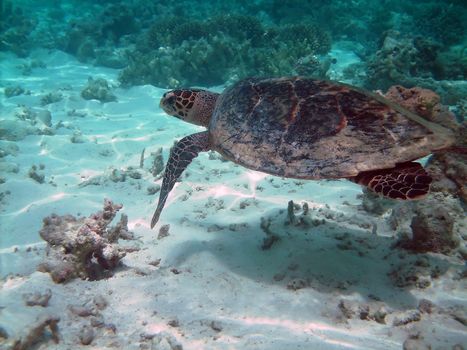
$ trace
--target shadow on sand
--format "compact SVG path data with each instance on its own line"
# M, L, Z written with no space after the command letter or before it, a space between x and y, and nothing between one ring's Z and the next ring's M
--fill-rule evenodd
M260 247L266 235L260 228L260 223L249 223L245 230L233 232L226 229L210 234L207 240L192 240L181 243L171 251L168 258L175 266L183 266L193 256L208 252L212 255L231 272L268 285L281 285L292 290L295 283L324 294L349 295L357 293L367 300L381 301L396 309L415 308L418 304L418 299L412 294L413 289L429 287L430 281L444 274L452 264L441 256L424 254L414 254L394 247L395 238L378 236L365 230L329 221L315 227L304 228L283 225L285 215L279 212L272 216L272 223L270 228L279 238L270 249L264 250ZM191 270L197 268L190 265ZM195 226L199 223L190 222Z

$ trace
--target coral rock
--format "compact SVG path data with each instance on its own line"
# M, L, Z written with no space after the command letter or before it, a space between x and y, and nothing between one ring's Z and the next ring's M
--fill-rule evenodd
M95 99L101 102L111 102L117 100L116 96L111 92L111 89L108 83L105 79L101 78L94 79L90 77L88 80L88 85L82 90L81 95L84 99L88 100Z
M453 230L454 220L451 214L442 206L436 207L427 207L419 208L418 213L412 220L411 225L413 236L408 246L417 251L426 252L428 251L445 253L458 246L459 242L453 235Z
M444 106L440 103L440 96L431 90L418 87L407 88L397 85L389 88L385 96L388 99L402 106L432 122L438 123L452 129L457 129L459 126L453 113L449 111L448 107Z
M431 192L440 192L453 194L453 195L462 199L467 204L467 154L442 152L444 153L436 153L430 160L427 167L428 172L432 175L434 181L431 187Z
M426 252L449 253L459 245L459 228L455 223L458 218L463 215L463 210L459 202L441 202L435 198L428 198L424 201L419 202L413 207L414 215L411 221L410 227L412 231L412 238L404 238L399 241L398 245L403 248L418 252Z
M117 266L125 254L117 243L118 239L132 237L132 234L128 232L126 216L122 216L121 222L111 229L107 227L123 205L114 204L107 198L104 202L104 209L86 218L78 219L70 215L59 216L54 214L45 218L39 235L48 243L46 260L39 265L39 270L50 273L53 280L57 283L65 282L76 277L95 280L104 277Z
M417 322L421 320L421 315L419 311L415 310L407 310L407 311L400 314L394 318L393 322L393 326L401 326L406 325L413 322Z

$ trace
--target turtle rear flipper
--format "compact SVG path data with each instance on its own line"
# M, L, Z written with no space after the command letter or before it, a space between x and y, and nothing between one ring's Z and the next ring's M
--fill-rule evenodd
M157 208L151 220L151 229L155 226L158 221L168 196L173 187L180 176L186 168L199 153L200 152L209 150L208 131L197 133L183 138L176 144L172 150L166 166Z
M413 200L420 199L428 194L432 179L421 165L415 162L406 162L397 164L394 168L362 172L350 180L367 187L374 192L390 199Z

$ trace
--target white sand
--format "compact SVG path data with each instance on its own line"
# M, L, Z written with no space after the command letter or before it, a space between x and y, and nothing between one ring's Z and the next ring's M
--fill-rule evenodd
M188 349L400 349L408 337L417 335L434 349L449 349L455 344L467 344L466 328L450 315L449 307L466 307L465 281L458 277L463 263L460 259L427 254L429 266L441 265L442 273L425 289L397 288L387 274L412 265L419 257L391 248L396 233L389 229L384 217L371 216L360 209L360 186L344 181L300 181L276 178L202 155L195 160L172 193L154 231L148 226L159 196L148 196L145 189L155 181L147 170L142 171L143 179L115 183L109 180L99 186L78 187L83 181L131 166L138 168L141 151L145 148L147 157L159 147L163 147L165 161L174 140L203 129L164 115L157 105L164 90L148 86L114 90L119 102L85 101L79 96L89 76L106 78L109 82L116 83L117 71L87 66L62 53L40 51L32 55L46 63L47 68L34 68L30 76L23 76L17 66L28 61L0 52L1 86L20 84L32 94L0 99L1 119L13 119L19 104L36 110L49 109L54 127L61 120L66 127L57 130L54 136L31 135L15 143L19 148L18 154L0 159L3 164L17 164L19 173L1 173L6 179L0 191L11 191L1 201L0 224L0 263L2 277L0 291L0 325L12 338L25 331L41 313L59 315L60 343L44 340L40 349L105 349L110 348L139 349L151 343L140 334L154 335L153 344L162 339L156 349L170 349L169 339ZM141 249L126 256L112 278L98 281L75 280L63 285L54 284L49 275L34 270L44 254L45 244L38 235L44 217L53 213L86 216L101 209L104 197L123 204L122 212L128 215L130 229L140 238L136 243ZM81 346L78 339L79 328L90 323L90 318L75 316L67 306L88 304L98 294L109 302L101 313L106 324L115 324L115 334L107 327L95 329L96 335L91 345ZM284 225L288 200L301 204L306 201L319 219L325 218L318 208L332 214L323 225L307 228ZM389 313L384 324L355 317L347 320L337 306L343 299L353 305L370 305L371 309L382 307ZM439 306L432 314L422 314L420 321L394 327L393 320L415 310L423 297ZM48 287L54 292L48 307L26 306L21 295L27 292L44 292ZM260 217L272 217L270 229L282 238L268 250L260 249L265 234L260 227ZM44 164L45 183L39 184L27 176L30 166ZM40 107L40 96L59 90L64 96L62 101ZM157 241L158 230L162 224L170 224L170 236ZM78 129L86 142L74 144L69 140ZM294 291L286 286L294 280L305 287ZM158 268L148 263L157 259L162 259ZM371 234L374 223L377 227L377 235ZM176 318L178 327L167 324Z

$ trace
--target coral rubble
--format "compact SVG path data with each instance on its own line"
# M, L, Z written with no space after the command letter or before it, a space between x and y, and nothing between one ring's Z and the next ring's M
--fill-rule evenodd
M412 218L411 225L413 235L412 239L406 243L406 246L415 250L424 252L429 251L445 253L457 247L459 243L458 239L454 234L453 228L454 224L454 217L443 206L439 205L435 207L431 206L427 207L418 205L417 208L417 215Z

